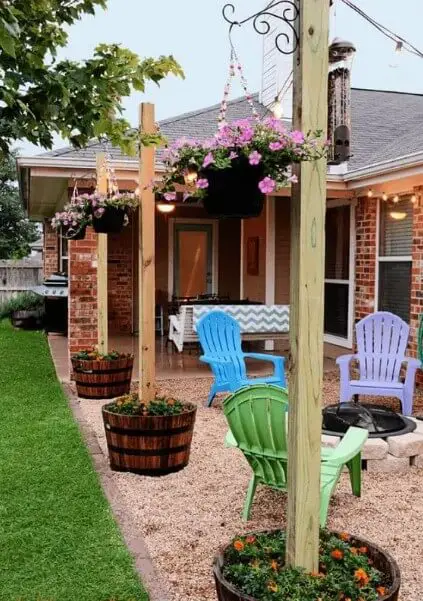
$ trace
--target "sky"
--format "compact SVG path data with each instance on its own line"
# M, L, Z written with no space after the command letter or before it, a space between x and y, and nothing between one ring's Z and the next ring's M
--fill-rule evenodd
M120 43L143 57L173 54L183 68L186 76L185 81L170 76L157 87L154 83L149 85L145 94L135 93L125 101L126 117L133 125L137 124L139 103L143 101L153 102L156 106L156 119L163 119L220 102L227 76L229 57L228 27L221 14L224 0L109 0L107 10L98 10L95 17L87 16L70 28L68 46L60 51L59 57L74 60L88 58L98 43ZM335 0L331 20L331 38L338 37L352 41L357 49L352 72L353 87L423 93L423 59L403 52L399 55L394 52L395 45L339 0ZM353 0L357 5L377 20L423 50L421 27L423 20L423 0ZM255 33L251 25L247 24L233 32L233 39L251 91L260 91L262 59L262 37ZM232 0L239 20L262 8L264 0ZM19 145L21 155L32 155L43 151L22 141ZM234 86L233 97L242 95L241 87ZM67 145L58 138L54 147Z

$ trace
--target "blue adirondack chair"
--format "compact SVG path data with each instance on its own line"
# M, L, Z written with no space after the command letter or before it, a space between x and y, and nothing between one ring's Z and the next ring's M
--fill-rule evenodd
M355 395L392 396L401 400L403 415L412 415L413 399L416 371L421 365L420 360L405 357L409 334L409 326L400 317L388 312L376 312L362 319L356 326L357 353L339 357L336 362L340 367L341 384L340 397L340 402L348 402ZM359 363L359 379L352 380L350 376L350 362L356 359ZM407 363L405 382L400 381L400 371L403 363Z
M240 388L252 384L267 383L286 388L283 357L257 353L246 353L242 352L240 326L236 320L222 311L212 311L201 318L197 325L197 331L200 343L204 354L200 357L201 361L210 365L215 378L210 390L207 401L207 406L211 405L216 394L220 392L234 392ZM245 357L274 363L274 375L262 378L248 378L245 362Z

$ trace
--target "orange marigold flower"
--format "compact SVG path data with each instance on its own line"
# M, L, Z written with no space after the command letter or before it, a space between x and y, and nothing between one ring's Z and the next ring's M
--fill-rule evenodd
M339 549L336 549L331 552L331 557L336 560L342 560L344 556L344 552Z
M236 539L233 544L234 548L238 551L242 551L243 550L245 545L244 544L242 540Z
M365 546L363 546L359 548L359 552L362 554L367 554L368 550L369 549Z
M274 581L270 581L267 586L268 590L272 592L278 592L279 588L278 586Z
M168 398L167 401L167 405L169 406L173 406L175 403L175 399L171 398Z
M339 535L339 537L342 541L347 542L350 540L350 535L346 532L341 532Z
M278 562L276 560L272 560L270 565L272 570L277 571L278 569Z
M353 555L357 555L359 552L358 548L354 547L352 547L351 546L350 551Z
M256 537L254 535L250 535L245 538L245 542L249 544L253 544L256 540Z
M378 586L376 590L378 594L380 596L386 595L387 591L386 587L382 586L379 587Z
M360 568L361 569L357 569L354 573L354 576L360 587L367 585L370 579L368 575L364 569Z

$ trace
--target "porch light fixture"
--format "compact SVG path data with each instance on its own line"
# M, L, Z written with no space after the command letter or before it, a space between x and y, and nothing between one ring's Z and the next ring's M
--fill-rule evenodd
M403 211L391 211L389 214L391 218L397 221L399 221L405 219L407 215L407 213Z
M173 212L175 209L175 205L170 203L159 203L156 205L159 212L166 214Z

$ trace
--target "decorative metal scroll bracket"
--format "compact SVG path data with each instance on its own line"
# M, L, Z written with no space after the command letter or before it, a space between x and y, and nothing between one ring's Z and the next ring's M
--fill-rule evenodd
M273 20L284 23L285 31L280 31L275 27L275 46L280 53L287 55L293 54L297 50L299 43L299 37L295 25L296 21L299 17L299 9L297 3L291 0L272 0L264 9L240 21L234 19L235 11L235 7L232 3L225 4L221 12L226 22L230 24L230 33L235 25L241 26L247 22L251 22L255 31L260 35L267 35L272 29L272 24Z

